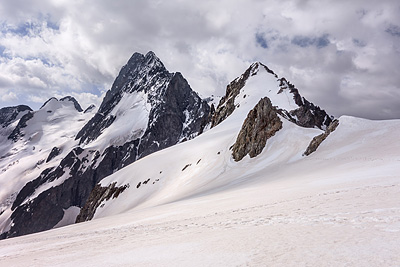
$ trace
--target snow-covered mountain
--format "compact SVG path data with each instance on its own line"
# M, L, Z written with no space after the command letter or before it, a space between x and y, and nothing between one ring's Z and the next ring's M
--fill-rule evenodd
M3 133L0 142L1 161L0 186L0 229L2 233L11 227L12 206L16 207L16 203L22 204L19 197L21 193L26 191L27 186L32 185L33 181L38 181L36 177L42 177L44 173L48 172L62 160L76 144L74 138L78 131L93 114L87 113L83 113L81 108L75 99L71 97L66 97L59 100L55 98L49 99L39 110L33 111L29 108L25 108L16 115L14 120L7 126L2 128ZM50 183L40 183L41 187L36 191L30 192L29 198L21 200L26 204L35 198L42 192L61 183L61 179Z
M258 62L253 64L239 77L230 83L227 87L226 94L221 100L210 121L212 128L192 141L177 145L171 148L144 158L132 165L103 179L92 192L87 203L78 216L78 222L127 212L138 207L156 206L175 201L178 199L198 195L208 191L244 179L239 175L234 174L240 170L241 164L235 162L246 158L247 153L251 159L262 153L275 157L284 154L281 164L286 161L291 162L304 159L303 153L307 150L313 137L326 133L327 126L332 123L332 118L322 110L301 97L297 89L283 78L280 78L263 64ZM280 143L273 146L275 140L281 139ZM271 145L274 147L271 152L267 152ZM295 150L291 147L296 143Z
M74 223L76 216L84 205L91 191L100 180L133 162L156 151L190 139L202 132L209 118L210 108L192 89L180 73L170 73L152 51L144 55L135 53L121 70L112 87L107 93L96 113L93 108L83 111L75 99L68 97L58 100L54 98L50 99L37 111L29 111L18 120L18 115L12 117L9 110L4 110L4 121L8 125L3 132L12 131L8 137L2 140L3 170L0 182L4 183L0 200L1 205L0 228L3 237L11 237L50 229L59 225L64 216L72 219L68 221L63 220L62 224Z
M89 255L94 266L127 265L186 266L289 265L392 265L400 260L397 251L400 244L396 236L400 231L400 208L397 201L400 184L400 143L396 142L400 126L400 120L374 121L345 116L336 119L302 96L296 87L259 62L254 63L240 76L229 84L216 109L210 107L194 93L182 75L169 73L153 52L146 55L134 54L121 71L97 112L80 112L70 97L61 102L51 98L38 112L23 108L7 109L1 117L5 121L1 143L3 171L0 175L2 208L0 217L3 237L11 237L53 228L57 229L0 242L0 265L25 266L31 264L32 257L39 260L41 265L86 265Z

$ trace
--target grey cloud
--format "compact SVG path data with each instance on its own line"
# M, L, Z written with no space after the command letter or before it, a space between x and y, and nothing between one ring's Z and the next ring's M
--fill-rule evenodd
M355 38L354 37L352 41L356 46L361 47L365 47L367 44L363 41Z
M109 87L121 67L135 51L143 53L153 49L171 71L181 71L193 88L204 96L223 94L227 83L238 76L254 61L261 61L274 70L278 75L286 77L294 83L305 97L336 115L346 114L372 118L400 118L399 73L399 57L400 45L395 42L399 34L398 3L393 0L318 1L284 1L268 4L264 1L231 1L227 0L215 1L155 1L118 1L94 0L70 2L32 0L28 6L24 0L4 0L0 12L0 23L7 30L0 33L0 78L8 78L0 83L0 92L8 93L14 90L21 100L24 94L37 102L55 95L71 94L86 101L94 101ZM30 35L24 33L24 26L34 33ZM26 67L14 67L17 61ZM35 29L30 29L26 23L32 23ZM8 103L0 101L0 106Z
M400 27L396 25L392 24L385 30L385 31L391 35L393 36L400 37Z

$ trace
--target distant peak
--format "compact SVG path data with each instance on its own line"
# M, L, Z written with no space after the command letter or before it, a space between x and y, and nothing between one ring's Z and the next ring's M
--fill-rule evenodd
M155 54L153 51L149 51L146 55L136 52L132 55L127 64L123 66L113 84L110 91L106 94L105 102L109 101L117 91L118 92L122 90L127 90L128 87L132 85L136 82L142 80L138 78L146 77L150 73L154 74L163 72L169 75L169 73L159 58ZM135 81L135 82L129 85L129 81ZM102 103L100 110L103 105Z
M58 99L54 97L52 97L46 101L40 108L41 109L45 107L49 102L54 101L58 101Z
M162 65L162 63L161 61L156 55L153 51L148 51L146 55L136 52L133 54L129 60L127 65L132 66L136 66L139 64L143 64L150 65L155 62L156 62Z
M145 57L148 58L157 58L158 60L158 58L154 52L153 51L149 51L146 55Z
M84 113L87 113L92 111L97 107L93 104L92 104L87 108L85 109Z
M149 51L145 56L145 61L147 65L155 66L164 68L164 66L160 59L159 59L153 51Z
M74 97L70 96L65 96L67 97L64 97L59 100L57 98L53 97L52 97L45 102L41 107L40 109L42 109L50 103L55 101L56 102L63 102L68 101L73 103L75 108L78 112L82 112L83 110L78 102Z
M67 96L59 100L62 101L68 101L73 102L74 106L75 107L77 111L82 112L83 110L78 102L74 97L70 96Z

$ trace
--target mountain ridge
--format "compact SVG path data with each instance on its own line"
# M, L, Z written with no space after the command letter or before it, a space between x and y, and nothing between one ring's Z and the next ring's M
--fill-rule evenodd
M329 124L331 119L325 112L301 96L296 88L260 62L253 63L246 71L227 86L226 93L215 110L197 95L180 72L170 73L156 55L151 51L144 55L135 52L122 68L95 114L85 113L73 97L65 97L61 99L51 98L37 111L29 112L21 118L14 130L13 140L17 144L38 142L39 151L43 150L42 138L44 129L39 125L42 121L48 123L52 128L57 127L57 122L77 115L83 116L79 123L69 135L64 144L46 147L47 155L36 164L38 175L34 179L30 178L15 194L13 204L5 208L2 223L2 238L11 237L49 229L60 223L68 223L63 219L65 214L73 212L77 222L84 221L96 217L97 210L107 201L118 198L134 188L149 186L150 180L145 178L134 187L113 182L102 187L101 181L138 160L158 151L192 139L198 136L228 123L232 125L229 131L236 134L236 140L223 149L238 161L242 160L249 152L251 158L260 154L273 136L283 128L282 119L301 127L314 128L323 132L325 124ZM64 112L67 103L69 113ZM189 167L189 163L182 171Z

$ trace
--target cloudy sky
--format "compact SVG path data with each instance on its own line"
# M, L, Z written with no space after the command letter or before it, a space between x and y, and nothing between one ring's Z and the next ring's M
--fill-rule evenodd
M228 82L237 77L254 61L261 61L272 69L280 76L286 77L299 89L302 95L336 116L344 114L374 119L400 118L400 2L396 0L354 0L350 1L306 0L291 1L231 0L210 1L158 0L1 0L0 8L0 107L25 103L36 109L51 96L61 97L67 95L75 96L84 108L93 103L99 103L102 94L109 88L120 69L134 52L146 53L150 50L154 51L171 72L180 71L195 90L205 97L213 94L222 96Z

